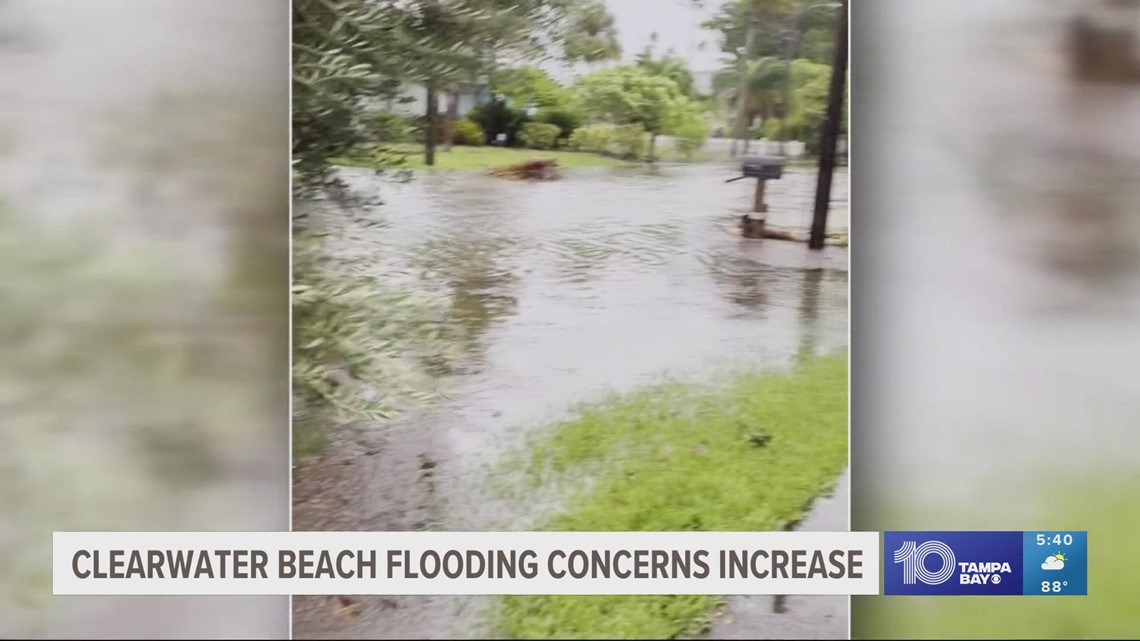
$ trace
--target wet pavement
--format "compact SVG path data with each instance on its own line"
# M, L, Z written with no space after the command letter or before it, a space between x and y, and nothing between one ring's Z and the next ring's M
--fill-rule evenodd
M849 639L849 596L814 596L792 595L788 596L734 596L730 598L722 614L712 625L705 636L710 639ZM831 493L816 500L807 516L795 529L801 531L817 531L832 532L849 530L850 473L845 470Z
M470 332L467 361L450 381L451 401L382 430L361 426L344 431L322 460L303 464L296 473L294 529L453 530L511 530L525 527L548 506L510 504L487 489L495 458L517 444L527 430L551 424L578 404L675 376L698 381L740 368L785 368L805 353L834 351L847 346L847 251L833 246L815 253L798 243L741 240L734 224L751 204L751 181L723 182L736 174L733 166L691 165L626 169L572 170L561 181L536 183L501 180L474 173L421 174L411 183L400 183L365 170L345 171L345 178L358 192L383 195L384 204L347 213L317 208L314 215L335 232L329 249L342 257L363 259L374 276L399 280L449 301ZM488 599L466 597L365 598L346 609L334 598L297 598L294 602L295 637L452 638L489 635L480 618ZM800 228L810 223L815 171L792 169L768 190L770 224ZM837 172L830 230L847 228L846 173Z

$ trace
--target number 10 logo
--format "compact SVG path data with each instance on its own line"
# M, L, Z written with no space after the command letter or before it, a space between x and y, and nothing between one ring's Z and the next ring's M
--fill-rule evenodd
M928 585L939 585L946 582L953 575L956 563L955 556L951 548L943 542L931 540L918 545L913 541L905 541L900 548L894 552L894 563L903 563L903 584L912 585L916 584L916 580ZM926 568L925 561L930 554L940 557L942 564L941 569L936 572L932 572Z

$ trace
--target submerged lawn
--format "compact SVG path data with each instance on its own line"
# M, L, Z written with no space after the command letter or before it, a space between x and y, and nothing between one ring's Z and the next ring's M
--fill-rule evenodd
M813 499L830 488L846 464L848 448L848 373L846 353L808 360L791 374L748 374L737 377L726 389L701 389L680 385L665 385L602 404L557 427L533 446L524 460L526 481L531 484L569 484L570 495L564 511L544 522L545 529L555 531L764 531L785 529L803 516ZM499 633L512 638L673 638L700 633L706 626L719 598L702 596L512 596L503 598L496 613ZM590 490L572 479L593 478Z
M454 146L450 151L436 150L435 166L427 167L424 163L424 154L421 146L409 145L395 145L397 149L407 154L402 168L411 169L446 170L480 170L507 165L535 158L554 158L561 167L605 167L628 166L633 163L592 153L553 150L546 151L540 150L486 146L482 147ZM353 157L337 159L335 165L371 167L376 165L368 147L362 147Z

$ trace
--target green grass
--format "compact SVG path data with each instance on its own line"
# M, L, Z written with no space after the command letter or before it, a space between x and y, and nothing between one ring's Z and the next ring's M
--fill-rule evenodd
M483 170L507 165L535 158L554 158L562 168L587 167L609 167L630 166L635 163L591 153L556 150L540 150L486 146L482 147L454 146L450 151L436 150L436 165L429 167L424 164L423 146L402 144L393 147L408 154L401 168L419 170ZM376 165L370 148L365 146L350 158L334 159L334 165L371 167Z
M483 170L507 165L535 158L554 158L560 166L568 168L585 167L626 167L640 165L638 163L593 153L558 150L540 150L486 146L481 147L455 146L449 151L437 150L435 166L425 166L423 145L401 143L384 146L406 154L402 169L439 171L460 170ZM725 153L710 153L702 150L688 156L670 148L658 149L657 158L658 162L681 163L736 163L736 159ZM389 168L391 154L382 154L383 161L379 161L373 145L363 145L348 157L332 159L334 165L357 167L379 167ZM815 168L819 162L814 159L790 160L786 166L800 168Z
M294 464L305 458L318 455L322 453L328 441L328 435L316 419L309 417L298 417L293 420L292 437L292 459Z
M663 385L592 407L539 439L516 463L523 465L523 492L547 483L570 490L565 508L542 525L550 531L768 531L785 529L803 517L812 500L832 487L847 461L847 356L841 354L808 360L790 374L743 374L724 389L703 389L677 384ZM508 638L676 638L697 634L706 628L720 597L696 596L511 596L502 598L495 613L497 631ZM586 476L596 481L588 492L581 481ZM755 444L762 435L770 439L762 447Z
M1089 534L1088 597L854 597L853 602L853 638L898 639L999 638L1040 639L1137 638L1140 633L1140 611L1137 607L1136 585L1140 572L1140 559L1135 542L1140 526L1140 478L1133 473L1132 477L1063 483L1052 477L1048 486L1054 489L1040 495L1044 503L1033 523L1011 524L1002 509L985 510L963 514L947 514L945 510L934 510L926 519L909 510L903 519L879 519L897 521L884 529L1015 529L1087 530ZM994 495L984 500L986 505L1018 505L1020 497L1009 496L1007 502ZM1005 494L1026 494L1019 490Z

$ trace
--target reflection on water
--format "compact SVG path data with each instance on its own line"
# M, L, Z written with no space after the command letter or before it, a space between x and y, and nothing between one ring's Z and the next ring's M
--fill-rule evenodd
M410 183L390 181L366 171L345 171L348 182L362 193L383 193L383 204L350 217L338 211L316 212L336 233L330 249L344 257L360 259L378 279L404 278L450 299L457 317L476 338L498 331L475 357L494 368L497 354L511 349L532 334L569 336L592 323L603 325L616 342L631 346L624 333L663 334L668 327L687 328L669 339L676 349L710 357L717 352L701 344L732 345L737 335L746 351L731 348L726 353L746 359L748 348L774 353L793 350L799 320L789 314L799 306L804 269L820 282L817 306L829 310L834 336L845 336L846 252L832 249L816 254L795 243L756 243L736 237L735 218L750 205L750 183L723 183L732 168L707 166L607 171L576 171L563 181L537 184L504 181L473 173L427 174ZM769 189L772 224L807 227L815 174L793 171ZM581 335L581 349L566 343L565 356L550 355L551 367L564 370L573 353L593 353L598 362L580 369L593 369L610 359L595 346L605 337L593 332ZM839 174L831 229L846 229L846 179ZM656 356L649 359L673 366L673 357ZM644 345L645 351L670 352L667 347ZM659 371L647 364L637 367L642 373Z
M529 340L533 348L558 336L557 348L528 364L538 379L542 368L577 371L580 378L607 385L606 376L592 376L581 372L613 369L606 338L630 353L630 372L647 373L724 353L747 362L761 352L778 361L795 353L801 321L793 312L799 308L805 272L816 281L812 316L827 315L832 347L845 341L846 252L832 249L816 254L797 244L744 242L733 227L738 213L750 206L750 183L723 183L731 168L705 166L612 171L577 171L563 181L537 184L504 181L473 173L426 175L410 183L391 182L366 171L346 171L348 182L363 193L383 193L384 203L351 219L334 210L316 214L337 231L330 251L362 260L379 279L403 278L451 299L457 317L482 344L481 369L494 369ZM814 184L812 171L793 172L769 189L772 224L806 227ZM846 229L845 175L838 176L832 229ZM649 344L648 336L668 337L666 344ZM573 367L578 353L585 362Z
M473 173L429 174L402 185L363 171L345 171L346 180L359 191L383 194L384 204L355 216L384 226L361 224L331 208L314 214L336 232L330 239L329 251L366 261L372 274L388 281L398 278L450 300L458 318L471 332L470 365L452 380L455 398L430 416L417 416L386 431L387 446L366 462L380 471L366 477L376 488L353 488L361 502L350 505L360 528L391 522L393 498L377 501L366 497L399 495L395 487L420 473L406 462L431 457L430 517L411 517L407 527L488 530L524 528L533 516L495 499L480 482L489 464L527 428L536 427L610 391L658 382L664 374L703 379L739 367L783 367L807 352L833 351L847 345L847 253L837 247L814 253L801 244L740 239L735 223L752 202L752 184L723 182L735 168L705 165L637 169L569 171L564 181L536 183L505 181ZM408 600L401 603L399 618L377 605L352 626L371 635L471 636L452 600ZM810 220L815 172L794 170L769 187L770 219L774 224L806 228ZM294 620L302 636L325 634L346 624L323 624L304 608ZM846 174L837 173L832 229L846 229Z

